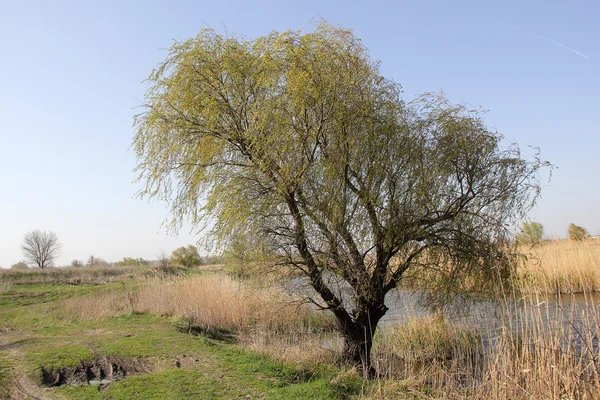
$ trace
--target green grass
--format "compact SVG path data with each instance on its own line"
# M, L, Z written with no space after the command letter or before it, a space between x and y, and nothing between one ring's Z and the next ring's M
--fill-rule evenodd
M119 287L117 283L112 283L104 285L71 285L56 283L25 283L21 284L13 284L10 289L0 295L0 310L12 309L12 308L39 304L50 303L55 301L89 293L103 289Z
M9 385L13 377L13 373L14 369L12 364L13 364L10 360L6 355L0 354L0 399L9 398Z
M208 369L204 364L195 369L174 368L142 376L133 376L121 381L115 382L102 391L90 386L64 387L57 390L71 399L130 399L134 398L147 399L222 399L243 398L248 395L252 398L282 399L339 399L348 398L351 394L348 388L338 384L334 385L330 383L329 376L316 376L312 374L296 373L293 369L289 369L258 356L244 353L228 354L220 345L211 350L217 361L210 364ZM219 358L220 354L229 359L223 364ZM355 390L357 385L352 385Z
M233 349L230 346L212 343L206 350L215 357L207 369L205 364L193 369L173 368L142 376L133 376L121 381L115 382L102 391L89 386L67 387L60 388L58 391L71 398L78 399L129 399L133 398L148 399L222 399L243 398L248 395L252 398L282 399L339 399L348 398L359 389L358 380L349 380L343 385L330 383L332 375L322 374L295 369L257 355Z
M66 386L50 389L48 393L74 399L217 399L246 398L287 399L342 399L355 397L360 391L362 380L355 375L339 378L341 371L335 367L294 365L283 363L238 347L229 340L217 340L180 331L180 320L148 314L133 313L104 319L79 322L58 318L57 309L61 299L83 295L108 286L51 284L15 284L0 296L0 325L12 328L0 337L1 344L12 344L11 349L0 347L0 398L8 397L8 389L15 367L26 374L36 384L41 384L41 369L52 370L76 366L83 360L90 360L99 355L111 355L145 359L153 368L150 374L129 377L113 383L102 389L90 386ZM192 360L178 368L175 361L179 359Z

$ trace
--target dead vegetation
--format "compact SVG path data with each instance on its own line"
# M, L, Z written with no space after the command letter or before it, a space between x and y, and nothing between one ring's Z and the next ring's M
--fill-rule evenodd
M377 332L373 356L380 378L364 389L364 398L380 399L417 394L418 398L521 399L543 398L556 399L600 399L600 368L598 342L600 335L600 318L593 294L588 293L576 299L549 293L589 291L597 289L597 260L600 255L600 244L590 240L582 242L554 242L526 248L530 253L516 281L525 297L513 297L507 294L494 310L460 322L437 315L416 316L400 325L387 325ZM335 324L326 312L317 311L279 289L250 280L240 281L219 271L212 270L204 274L191 276L141 275L144 279L104 288L82 296L60 300L54 305L59 318L72 322L94 320L130 313L148 313L172 317L176 327L185 332L237 343L275 358L302 363L333 363L339 360L339 340L334 333ZM48 371L47 384L78 380L89 375L93 380L109 371L92 359L69 371Z
M521 251L526 257L524 263L518 267L518 275L521 280L521 287L524 292L531 293L588 293L600 291L600 240L596 239L579 240L558 240L545 242L532 246L522 246Z

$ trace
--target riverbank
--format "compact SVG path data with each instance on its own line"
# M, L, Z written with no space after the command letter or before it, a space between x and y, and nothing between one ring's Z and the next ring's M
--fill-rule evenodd
M163 312L141 311L137 307L154 307L150 302L151 292L163 284L167 288L174 284L179 290L189 284L204 283L180 276L176 279L139 278L135 281L102 285L36 284L26 283L14 284L0 293L0 381L3 385L0 398L71 399L230 399L235 398L314 399L346 398L360 394L361 380L357 373L343 375L340 369L317 363L303 365L283 362L236 345L235 332L225 327L200 325L182 315L167 315ZM222 309L232 309L224 302ZM196 302L190 310L197 309Z
M564 298L539 293L522 299L505 298L492 309L479 309L464 318L450 319L444 316L417 312L397 323L390 321L376 333L373 359L379 373L378 380L364 381L356 370L348 369L340 364L334 322L327 312L317 311L275 287L250 280L242 282L234 279L218 268L210 267L194 271L159 275L140 268L135 279L73 285L60 279L53 283L12 283L4 285L0 297L0 364L1 380L13 398L35 397L39 398L110 399L128 398L341 398L358 399L411 398L424 399L444 398L497 399L564 398L592 399L600 397L597 341L600 323L592 296L583 296L583 301L571 302Z

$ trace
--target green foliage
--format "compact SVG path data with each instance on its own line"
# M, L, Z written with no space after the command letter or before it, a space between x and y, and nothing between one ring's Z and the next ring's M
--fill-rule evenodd
M256 272L258 268L265 267L268 263L269 256L268 249L265 244L258 241L256 236L244 233L232 234L227 243L227 247L223 253L223 258L228 272L237 279L245 279L249 278Z
M543 224L536 222L525 222L521 228L521 232L517 235L516 239L518 243L525 244L535 244L541 241L543 236Z
M200 265L202 264L202 260L198 252L197 247L193 245L190 245L186 247L183 246L176 249L172 252L172 262L175 264L181 265L187 268Z
M588 231L584 228L575 224L571 223L568 228L568 233L569 239L579 241L584 240L590 237L590 235Z
M140 195L170 200L172 211L171 227L177 229L185 220L214 227L207 238L225 249L233 247L241 234L261 247L273 262L305 274L323 301L346 328L362 336L386 313L385 296L398 285L406 271L427 270L436 274L430 293L431 306L450 301L456 293L485 296L496 292L494 284L511 274L512 250L504 245L508 232L506 227L523 217L539 196L538 170L547 164L536 155L532 161L523 159L517 146L501 147L503 136L484 124L482 112L451 104L442 94L421 96L409 104L400 99L401 85L380 75L379 63L370 59L366 49L352 31L320 22L313 32L275 32L251 41L231 35L220 35L210 29L202 30L196 38L173 44L166 60L148 78L150 88L145 95L147 110L135 118L137 131L132 144L138 159L139 180L145 185ZM349 307L328 283L347 282L357 307ZM357 338L352 348L361 352L366 339ZM354 354L354 360L365 359Z
M12 265L11 268L13 270L28 270L29 268L29 266L23 261L17 263Z
M115 266L145 266L149 264L149 262L141 257L139 258L124 257L122 261L115 262Z

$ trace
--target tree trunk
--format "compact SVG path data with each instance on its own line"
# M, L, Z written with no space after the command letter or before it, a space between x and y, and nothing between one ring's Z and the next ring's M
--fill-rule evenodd
M358 314L360 316L351 324L347 324L340 329L344 339L343 358L346 363L361 368L365 377L372 378L376 376L376 371L373 367L371 361L371 353L373 342L373 338L376 331L378 323L388 309L383 305Z
M365 376L369 377L373 377L376 372L372 366L371 361L371 351L373 340L373 333L363 327L357 326L347 329L343 334L344 338L343 357L345 363L356 366L361 368Z

